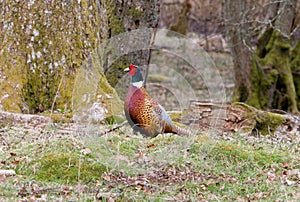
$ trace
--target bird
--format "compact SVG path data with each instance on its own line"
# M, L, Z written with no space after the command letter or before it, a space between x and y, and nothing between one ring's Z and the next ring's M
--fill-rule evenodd
M172 133L180 135L190 135L190 132L174 124L170 117L164 108L154 99L149 95L144 86L144 82L142 74L142 68L136 65L131 64L123 71L128 73L131 78L131 82L125 99L124 106L124 110L126 118L128 122L134 130L140 132L143 136L152 138L157 136L159 134L168 133Z

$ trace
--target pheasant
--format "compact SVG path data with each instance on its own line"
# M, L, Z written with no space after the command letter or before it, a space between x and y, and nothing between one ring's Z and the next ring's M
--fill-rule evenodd
M154 137L159 134L166 133L172 133L182 135L190 135L190 133L184 129L174 124L164 108L156 101L150 97L143 85L142 68L131 64L131 65L123 71L127 72L131 77L131 83L128 90L127 95L125 99L124 107L125 115L129 123L133 128L134 130L139 132L147 137Z

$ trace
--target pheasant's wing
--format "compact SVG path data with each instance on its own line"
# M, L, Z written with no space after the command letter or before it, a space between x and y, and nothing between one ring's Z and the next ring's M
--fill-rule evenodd
M174 133L182 135L187 135L188 137L192 133L174 124L170 117L166 111L159 103L152 99L151 101L152 103L154 113L159 119L160 123L161 133L165 132L166 133Z
M164 108L156 101L153 99L151 99L152 106L153 112L158 119L160 124L160 129L161 133L164 132L172 132L172 121L171 119Z
M145 97L142 99L136 99L134 103L136 105L133 107L129 108L130 119L132 123L134 123L133 128L141 132L143 134L147 136L154 137L160 133L164 132L163 131L162 129L160 116L158 116L156 112L158 110L154 110L156 107L157 103L153 102L151 98L149 97Z

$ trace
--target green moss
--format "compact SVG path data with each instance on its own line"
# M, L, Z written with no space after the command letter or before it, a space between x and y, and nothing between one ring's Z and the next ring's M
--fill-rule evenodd
M100 79L97 89L97 95L104 95L102 101L103 105L108 111L107 116L109 116L117 114L121 114L123 110L123 104L119 98L119 97L115 90L111 87L103 73Z
M134 7L130 7L132 8L129 8L127 14L128 12L128 15L132 16L132 17L137 19L141 17L143 15L143 11L139 10Z
M54 114L48 113L50 114L46 113L44 113L41 115L48 117L50 117L53 122L56 123L69 123L73 122L73 114L71 113L66 113Z
M275 31L271 28L270 28L266 30L262 36L258 41L257 54L260 58L263 58L267 52L266 47L266 46L269 42L272 35L272 32Z
M7 2L7 8L15 8L10 10L3 16L3 20L7 22L14 22L13 29L4 29L2 33L4 37L1 46L1 50L7 50L2 56L8 59L1 58L0 66L4 69L3 74L8 78L7 81L0 84L1 92L6 93L10 96L2 101L3 109L9 111L38 112L51 109L62 109L66 110L71 108L71 101L73 84L77 68L80 67L92 50L99 46L99 39L98 35L99 27L102 26L97 7L96 2L83 1L79 4L76 2L72 2L66 6L62 4L51 8L43 2L39 1L29 7L25 4L18 2ZM77 21L78 17L80 17L81 21ZM52 11L50 14L45 11ZM26 19L21 21L18 19ZM30 15L33 13L37 15Z
M80 159L79 157L69 153L57 153L59 154L49 153L51 154L46 154L42 156L38 159L33 161L32 163L37 165L38 167L35 174L35 179L38 180L48 182L55 182L63 184L76 184L79 180L84 183L94 182L101 179L101 174L107 171L107 167L99 163L94 162L92 163L84 159Z
M97 53L94 52L91 57L89 61L78 70L77 75L74 86L72 102L73 104L73 113L81 112L82 110L86 111L90 109L92 103L96 102L100 104L102 108L106 110L105 114L103 118L118 114L123 114L123 104L114 88L110 85L105 76L101 64L100 57L97 57ZM86 95L90 98L87 100L83 100Z
M59 75L61 75L59 78L59 82L56 93L58 93L58 97L57 95L55 98L56 109L60 109L64 111L70 111L72 107L72 94L74 85L75 75L75 74L70 72L69 70L66 70Z
M250 74L250 78L252 86L252 90L251 94L248 99L248 103L252 106L257 108L261 108L261 104L260 101L265 98L262 98L261 100L260 93L261 93L260 88L259 82L256 82L260 80L260 71L258 59L253 53L252 58L252 66ZM239 98L238 100L240 100Z
M300 107L300 39L292 50L291 55L291 68L293 75L293 81L294 81L297 98L298 110Z
M293 113L297 113L298 111L296 101L296 93L291 70L290 65L290 40L286 39L279 31L275 31L272 37L276 38L275 39L274 46L270 53L266 59L266 61L273 62L272 66L273 64L280 73L280 77L279 78L280 83L278 84L281 84L279 88L283 89L282 91L286 92L288 96L286 100L282 96L277 94L279 97L277 100L276 106L281 109L289 111ZM286 106L281 106L284 105Z
M125 121L126 121L125 119L117 115L114 115L110 116L105 119L106 123L110 125L115 124L120 124L124 122Z
M104 3L104 7L105 8L107 12L108 30L108 36L106 37L109 37L117 35L123 32L124 32L123 23L122 16L121 18L121 13L118 13L118 9L116 5L114 0L106 0L102 2Z
M256 109L255 107L239 102L237 102L233 104L244 108L245 109L247 113L246 117L249 119L253 120L255 122L253 128L253 130L257 130L260 134L265 135L274 134L274 131L282 124L286 121L286 120L283 115L269 112Z
M20 106L22 101L19 95L23 83L22 70L25 64L21 57L16 55L14 52L14 54L10 53L5 50L0 54L0 68L2 76L2 78L5 77L4 82L0 82L0 91L1 103L3 107L3 110L6 110L14 112L21 112L21 110Z
M253 148L245 146L241 148L240 144L235 144L231 142L218 142L218 143L214 145L212 153L217 154L216 159L217 160L222 160L226 159L230 162L238 163L243 162L248 162L249 169L253 169L253 163L255 162L256 166L261 166L263 167L267 165L271 165L275 162L277 163L281 163L285 161L287 157L287 153L270 153L267 149L257 150L253 150ZM245 177L249 177L246 174Z
M191 3L190 5L189 1L186 1L183 5L183 6L180 12L176 22L175 24L171 25L170 30L177 32L184 35L187 33L189 17L191 7ZM168 35L172 35L173 34L169 32Z
M171 78L162 75L156 74L149 74L148 77L149 82L162 82L167 81Z
M296 92L294 84L292 72L290 66L290 40L283 36L279 31L270 29L265 32L265 34L259 42L257 53L252 57L253 59L251 76L252 90L253 92L248 103L258 108L276 108L292 112L293 113L297 113ZM266 38L266 41L261 40Z
M300 40L299 40L292 50L291 53L291 69L294 71L300 71Z
M116 61L112 64L110 66L105 72L105 77L106 75L107 80L112 87L115 87L123 76L124 76L124 69L130 65L130 62L125 58L127 57L122 57Z
M262 113L257 113L254 117L256 122L255 127L260 133L264 135L273 134L276 129L287 120L282 116L284 115L268 112L260 112Z
M46 109L51 109L52 104L54 100L55 95L58 84L57 78L55 74L50 72L49 69L40 67L41 68L36 68L34 71L30 70L30 67L28 67L27 71L24 76L25 76L24 80L25 80L22 90L22 94L21 95L23 100L28 106L31 113L35 113L44 111Z

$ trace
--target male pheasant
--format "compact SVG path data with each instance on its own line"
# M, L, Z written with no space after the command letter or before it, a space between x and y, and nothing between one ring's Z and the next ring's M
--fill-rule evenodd
M131 64L131 65L123 71L127 72L131 77L131 83L126 96L124 107L125 114L128 121L135 131L138 131L147 137L154 137L159 134L166 133L173 133L183 135L189 135L190 133L184 129L179 127L174 124L169 116L163 107L156 101L150 97L146 90L143 86L143 78L141 72L142 68Z

